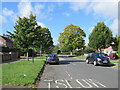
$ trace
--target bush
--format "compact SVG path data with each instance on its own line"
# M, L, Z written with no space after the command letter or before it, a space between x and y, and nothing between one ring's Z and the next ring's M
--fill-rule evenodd
M76 56L81 55L84 53L82 50L77 51L75 50L74 50L73 53L73 55L78 55Z
M70 55L70 52L62 52L59 54L63 54Z

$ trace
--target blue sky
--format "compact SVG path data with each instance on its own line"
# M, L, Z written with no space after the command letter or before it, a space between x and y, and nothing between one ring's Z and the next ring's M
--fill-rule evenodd
M15 21L18 20L18 16L22 17L26 16L27 18L32 10L33 14L37 16L37 23L43 27L48 27L51 32L53 38L54 44L55 46L58 42L57 40L60 34L58 33L62 33L67 25L72 24L79 26L82 30L83 29L87 36L86 36L85 40L86 44L89 42L88 37L89 35L92 31L95 25L97 25L97 22L102 22L104 21L105 23L110 29L113 33L113 35L114 37L117 33L118 35L118 19L117 21L118 15L118 2L115 0L104 2L105 1L99 2L101 1L94 2L94 0L86 0L83 2L49 2L33 2L27 1L29 2L23 2L23 0L22 0L18 2L2 2L2 8L0 15L0 19L3 21L0 21L0 25L2 25L2 30L0 34L1 35L6 34L6 30L8 30L11 32L15 31L14 30L13 26L15 25Z

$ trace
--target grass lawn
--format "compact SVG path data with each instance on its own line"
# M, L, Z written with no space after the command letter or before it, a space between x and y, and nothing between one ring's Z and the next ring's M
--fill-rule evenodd
M44 64L44 61L43 60L37 61L39 60L35 60L34 63L32 61L22 60L21 61L13 62L6 65L2 65L2 84L5 85L14 85L12 86L17 85L21 86L26 85L32 85L35 80L35 79L40 71ZM26 76L23 75L25 74Z
M112 63L120 63L120 59L119 61L109 61Z
M68 57L75 57L79 59L86 59L86 56L80 56L72 55L68 55Z
M86 56L76 56L77 58L82 59L86 59Z
M43 55L40 57L41 56L37 57L34 57L34 59L46 59L46 56L48 55Z

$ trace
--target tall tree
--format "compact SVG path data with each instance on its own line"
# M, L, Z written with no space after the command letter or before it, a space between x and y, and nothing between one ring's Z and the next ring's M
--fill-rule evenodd
M27 51L27 57L28 55L28 51L30 46L32 45L33 41L32 41L34 37L34 35L33 37L35 25L37 25L36 20L36 16L33 16L32 12L29 17L30 18L25 17L21 18L21 17L18 18L20 19L16 21L14 28L15 30L14 29L14 34L13 34L8 31L6 32L10 34L10 36L14 39L14 43L18 46L17 47L26 51Z
M97 26L95 26L92 32L89 36L89 44L88 45L93 48L98 50L99 48L100 50L100 52L102 48L107 48L109 45L110 47L110 45L112 42L112 33L110 29L103 23L105 22L99 22L98 21Z
M66 26L63 33L60 33L59 39L58 40L62 48L63 47L68 47L71 52L72 55L72 51L76 49L76 48L80 49L80 48L84 47L84 42L85 40L82 38L87 36L86 35L84 31L78 26L76 26L72 24L71 24L67 26Z

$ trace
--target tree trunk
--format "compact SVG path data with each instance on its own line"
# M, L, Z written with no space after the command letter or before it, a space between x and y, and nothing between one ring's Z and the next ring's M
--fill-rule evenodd
M27 49L27 59L29 62L29 51Z
M73 55L72 51L71 50L70 55Z

